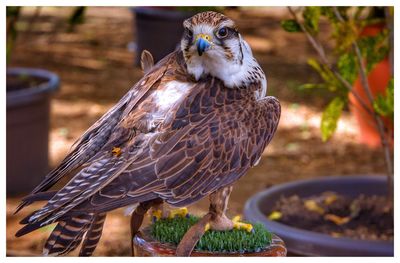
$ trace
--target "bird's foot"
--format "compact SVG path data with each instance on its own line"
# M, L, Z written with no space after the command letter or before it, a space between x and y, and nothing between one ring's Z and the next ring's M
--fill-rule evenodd
M163 211L159 209L154 209L156 210L151 211L151 217L153 222L155 222L161 219L162 217L163 219Z
M174 209L169 211L169 216L167 216L171 219L176 217L176 216L180 217L185 218L189 217L188 209L185 207L181 207L183 208Z
M236 229L240 230L241 229L246 230L248 232L253 232L253 226L250 224L239 221L241 220L241 216L235 216L232 220L233 224L233 228Z
M184 208L173 209L166 212L160 209L154 209L151 214L151 215L153 222L155 222L163 218L167 218L171 219L176 217L187 218L189 217L188 209L186 207L182 207Z
M221 215L223 216L218 217L206 224L204 228L205 232L210 231L208 230L222 231L226 231L234 229L241 230L245 230L248 232L253 232L253 227L251 224L245 223L240 221L242 217L238 216L235 216L232 220L228 219L225 215Z

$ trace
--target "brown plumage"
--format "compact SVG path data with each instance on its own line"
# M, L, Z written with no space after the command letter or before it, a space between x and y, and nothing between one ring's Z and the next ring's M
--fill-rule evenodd
M74 148L54 171L47 175L41 184L33 190L32 194L25 198L18 209L38 200L48 200L47 204L22 221L25 226L15 235L20 236L54 222L59 222L45 245L45 253L55 255L64 254L74 249L84 240L80 255L91 255L99 239L106 212L123 206L160 200L175 206L184 206L197 201L204 197L230 186L258 161L264 149L272 138L276 130L280 115L280 104L275 98L254 96L261 88L261 83L258 79L234 88L226 87L222 80L207 74L197 81L188 71L182 51L177 50L152 67L144 66L146 74L122 99L86 132L75 144ZM80 170L62 189L56 192L45 192L63 177L76 169ZM201 17L195 19L198 23L202 22Z

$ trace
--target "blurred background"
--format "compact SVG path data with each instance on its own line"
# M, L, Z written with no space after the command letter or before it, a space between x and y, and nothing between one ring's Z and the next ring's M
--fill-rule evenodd
M32 205L15 215L13 213L22 196L30 191L41 179L49 168L54 168L67 153L75 140L125 94L143 75L138 62L142 48L149 49L157 59L164 56L159 47L160 42L168 52L174 49L181 33L181 20L203 10L172 8L155 9L119 7L88 7L79 9L74 7L24 7L18 11L18 20L14 23L15 36L7 57L8 68L18 67L44 69L58 75L60 82L59 87L48 87L52 96L41 98L51 109L48 120L43 120L45 131L48 124L49 135L37 139L26 135L27 143L40 142L27 153L8 139L17 132L12 130L11 123L14 118L7 115L7 251L8 255L40 255L44 243L52 227L46 227L26 236L17 239L13 236L19 228L18 222L33 210L40 207L40 203ZM306 178L386 173L382 149L360 142L360 131L356 120L346 105L338 122L336 131L330 139L325 142L321 139L320 127L322 112L335 95L327 89L309 89L299 88L303 83L320 83L320 77L306 62L317 55L303 33L289 33L282 29L281 20L292 18L286 7L240 7L219 9L235 21L243 37L250 45L256 58L267 75L268 83L268 94L278 97L282 106L282 114L277 133L264 154L259 165L251 169L248 174L236 183L231 197L228 215L233 216L242 213L245 201L256 192L280 183ZM94 255L101 256L130 256L129 225L129 216L124 215L124 208L111 212L106 221L103 236ZM26 178L11 178L11 156L16 156L17 167L22 165L18 160L24 153L40 158L35 164L42 163L41 168L27 167ZM328 22L321 22L319 39L330 50L336 42L330 38ZM199 215L207 211L208 199L189 207L190 212ZM47 106L43 106L44 113L37 112L37 107L22 114L30 119L36 114L41 118L46 115ZM48 156L38 156L47 152L40 140L48 141ZM7 100L7 114L13 109ZM155 30L154 23L165 26ZM25 126L17 126L20 132ZM161 18L167 10L166 18ZM173 42L167 43L169 36Z

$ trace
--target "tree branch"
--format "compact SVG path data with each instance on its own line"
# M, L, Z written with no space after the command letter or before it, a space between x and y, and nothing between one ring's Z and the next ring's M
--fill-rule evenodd
M389 191L388 194L391 199L393 196L393 173L391 153L390 148L385 131L385 128L381 117L373 110L373 117L375 121L375 125L378 130L380 137L381 143L384 150L385 156L385 160L388 178ZM373 105L374 100L369 84L364 63L362 56L361 51L356 41L352 41L352 45L357 57L358 64L361 77L362 86L364 90L371 105ZM335 15L341 22L345 22L343 18L336 7L333 7L333 12L334 10Z
M387 28L389 31L389 49L390 47L389 55L389 59L391 74L392 77L394 73L394 38L393 21L393 17L390 10L391 7L385 7L385 15Z
M319 55L322 61L332 72L335 76L344 86L346 88L350 91L357 101L368 114L373 115L373 112L368 106L361 98L358 93L354 92L353 89L352 85L340 75L340 73L335 70L331 64L328 59L321 43L310 34L304 26L298 19L296 14L292 8L288 6L288 9L291 14L295 20L299 25L302 31L305 33L308 40L312 45Z

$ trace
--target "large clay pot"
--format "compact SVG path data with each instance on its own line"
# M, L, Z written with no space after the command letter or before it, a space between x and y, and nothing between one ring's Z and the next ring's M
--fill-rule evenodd
M150 257L159 256L176 256L176 247L169 244L161 243L151 237L150 234L149 228L145 228L144 230L140 232L135 236L133 244L134 248L135 256L152 256ZM197 251L192 252L191 256L196 257L232 257L236 256L257 257L267 257L286 256L286 248L284 242L277 236L273 234L272 240L272 244L267 247L259 252L232 253Z
M342 237L333 237L329 235L306 230L289 226L279 222L268 219L267 215L271 213L274 206L281 196L290 196L295 194L301 197L305 197L319 194L326 191L331 191L352 197L356 197L360 194L373 195L386 195L387 185L387 178L384 176L344 176L342 177L327 177L296 181L275 186L258 193L250 198L245 204L244 214L246 221L262 223L266 228L280 236L285 242L289 254L308 256L393 256L394 252L394 245L393 241L377 241L359 240Z
M360 104L350 92L349 96L350 104L350 109L356 119L359 126L359 141L371 147L379 147L381 144L380 136L375 124L373 117L364 110ZM375 99L380 94L385 95L385 91L391 76L389 59L386 58L375 65L368 75L368 81L371 92ZM360 77L358 77L353 85L353 89L370 109L373 110L366 93L364 91ZM383 29L384 25L371 25L366 27L365 27L361 33L362 36L375 36ZM393 122L387 118L383 118L386 127L388 127L388 133L387 137L393 146Z
M49 130L50 100L50 94L59 87L59 80L58 76L50 72L44 70L24 68L13 68L7 70L7 94L6 141L6 159L7 195L23 194L31 191L42 179L48 171L48 152Z

